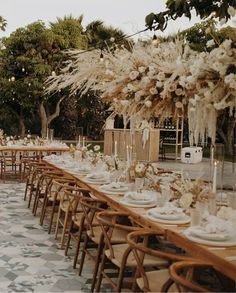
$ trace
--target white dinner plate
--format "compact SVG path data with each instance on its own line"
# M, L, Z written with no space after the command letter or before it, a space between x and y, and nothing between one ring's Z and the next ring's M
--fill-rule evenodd
M156 212L150 210L149 213L150 214L154 217L158 219L169 220L177 220L182 218L186 215L182 213L169 214L165 214Z
M232 235L228 233L227 234L221 233L211 233L204 231L201 227L197 227L197 226L195 227L191 227L191 229L189 229L189 232L194 236L198 238L205 239L203 240L218 241L225 241L233 237L232 236Z
M101 180L94 180L86 178L83 180L87 183L94 184L94 185L98 185L107 184L108 183L108 179L103 179L103 181Z
M141 204L137 203L134 201L130 202L132 201L127 201L126 199L122 199L121 201L120 199L120 203L121 203L127 206L134 207L145 208L152 207L156 206L156 202L153 201L145 204Z
M193 241L194 242L201 244L212 246L217 246L224 247L235 246L236 244L236 236L233 237L229 239L224 241L220 241L206 240L193 235L189 230L185 230L183 233L188 239Z
M148 211L145 213L146 217L147 217L152 220L160 223L171 225L185 224L190 222L190 217L184 214L180 218L176 219L162 219L157 217L151 213L149 212L151 211Z
M128 188L129 187L125 186L122 188L110 188L105 186L107 185L102 185L104 186L100 186L100 190L104 192L105 193L109 194L114 195L124 194L128 189Z

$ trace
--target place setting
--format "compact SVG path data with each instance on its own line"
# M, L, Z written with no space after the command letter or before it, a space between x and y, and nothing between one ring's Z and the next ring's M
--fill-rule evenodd
M100 187L99 189L105 193L107 194L114 195L122 195L129 190L129 186L125 183L121 182L110 182L112 183L105 184L101 186Z
M119 202L127 206L134 207L144 208L148 208L156 206L157 202L156 200L158 199L156 197L157 193L153 191L150 191L144 190L140 192L138 191L130 191L125 193L123 198Z
M200 244L205 244L205 245L225 247L232 246L236 245L236 234L234 226L232 221L226 220L213 215L209 215L206 219L202 219L198 225L192 225L182 233L189 239Z
M186 224L190 222L190 218L189 216L185 214L183 209L176 206L171 202L166 202L163 206L150 209L145 213L145 216L153 221L165 224L170 224L174 225L181 224Z
M100 185L109 183L110 177L110 173L106 171L97 171L90 173L85 176L84 180L87 184L88 183L96 185Z

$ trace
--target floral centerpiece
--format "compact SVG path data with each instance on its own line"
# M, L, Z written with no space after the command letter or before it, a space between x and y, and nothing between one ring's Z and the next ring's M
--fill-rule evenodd
M184 208L188 208L191 206L195 205L197 201L205 201L207 200L209 196L211 196L212 192L211 188L209 184L200 179L193 180L189 178L184 178L182 177L178 179L172 184L171 185L171 189L173 193L173 199L178 199L179 205Z

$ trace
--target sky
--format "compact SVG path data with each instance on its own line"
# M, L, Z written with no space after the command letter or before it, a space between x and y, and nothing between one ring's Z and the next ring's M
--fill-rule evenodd
M94 20L102 20L105 24L122 29L128 36L139 31L145 29L145 16L152 12L156 13L165 10L165 0L0 0L0 15L6 19L8 24L5 33L0 32L1 36L7 36L16 29L38 20L44 21L47 25L51 22L55 21L57 17L63 17L70 14L75 17L79 17L83 13L84 19L82 24L85 26L90 22ZM191 26L199 20L194 16L190 22L187 18L182 18L174 22L170 23L164 33L164 35L168 35ZM138 36L144 38L153 35L153 32L146 32Z

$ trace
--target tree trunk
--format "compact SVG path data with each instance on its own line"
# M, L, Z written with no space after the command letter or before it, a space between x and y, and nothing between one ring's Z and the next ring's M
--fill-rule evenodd
M39 112L41 123L41 136L44 138L48 137L47 136L47 130L48 124L47 117L45 109L43 102L42 101L39 105Z
M41 136L45 138L47 137L47 129L49 125L55 118L59 116L60 112L60 105L63 100L66 97L61 97L63 98L60 98L56 105L56 107L54 113L48 116L47 115L45 107L42 101L39 105L39 113L41 121Z
M18 133L21 137L22 139L25 135L25 132L26 130L24 118L23 113L21 107L20 109L20 113L19 113L14 109L11 107L9 107L10 111L16 116L19 122L19 130L18 130L19 132Z
M22 139L25 135L26 127L25 128L24 117L21 109L19 117L19 132Z

